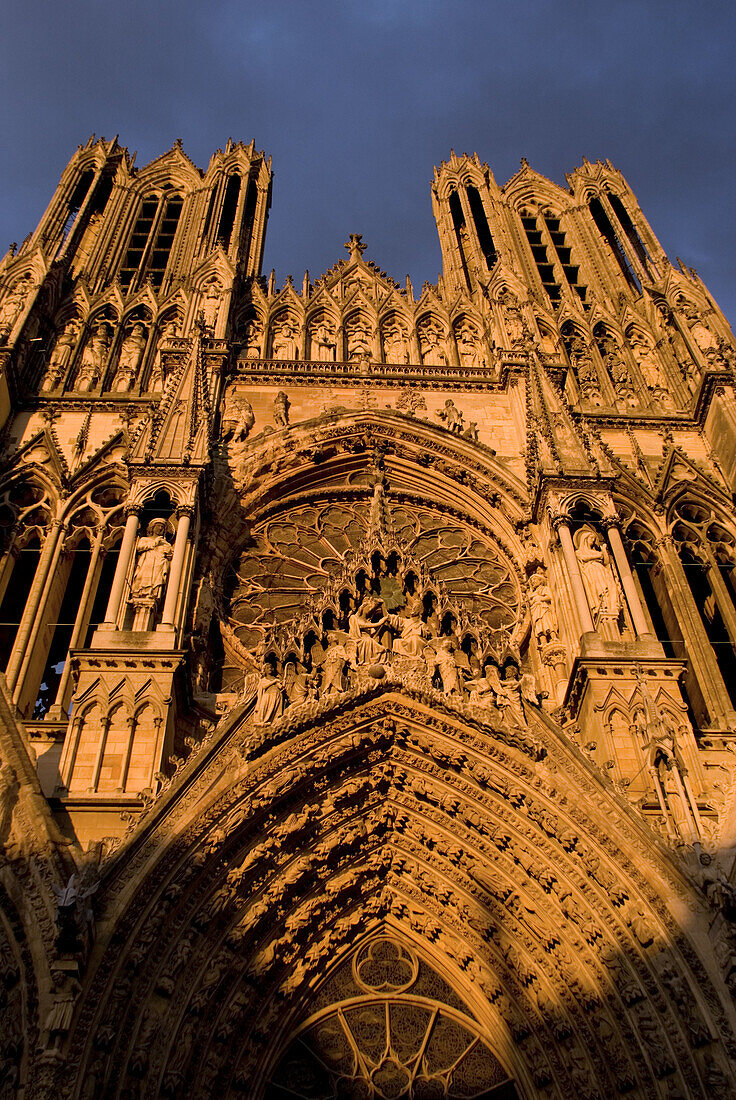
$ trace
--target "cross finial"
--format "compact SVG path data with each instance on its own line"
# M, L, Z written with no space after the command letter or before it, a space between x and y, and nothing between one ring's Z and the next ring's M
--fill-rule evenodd
M350 256L350 261L359 259L367 247L362 241L362 234L351 233L349 239L349 241L345 243L344 247L349 250Z

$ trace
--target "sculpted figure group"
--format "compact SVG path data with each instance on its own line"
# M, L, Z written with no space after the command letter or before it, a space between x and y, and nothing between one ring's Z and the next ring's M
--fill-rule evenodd
M254 718L256 725L268 725L280 718L288 706L308 702L315 702L383 679L389 669L412 676L425 688L432 688L489 716L495 712L496 718L515 728L527 727L523 701L537 705L538 696L533 675L520 675L516 661L499 653L481 663L469 647L463 647L452 623L440 619L432 601L412 592L405 593L403 602L366 591L351 598L340 620L329 622L320 638L313 635L301 654L289 653L282 661L272 652L263 663L256 687Z

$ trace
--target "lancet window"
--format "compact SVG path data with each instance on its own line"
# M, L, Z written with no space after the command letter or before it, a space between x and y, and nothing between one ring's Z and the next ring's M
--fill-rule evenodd
M241 177L235 173L229 177L225 191L217 234L217 240L226 251L229 246L235 219L241 187Z
M641 283L630 262L625 249L618 236L599 198L592 198L589 202L589 207L593 220L601 235L608 245L624 277L631 288L637 293L641 293Z
M79 213L94 178L94 173L91 169L86 171L80 176L67 204L67 214L62 229L58 247L57 254L63 246Z
M134 227L120 273L120 282L126 288L139 284L148 277L156 290L162 286L183 204L181 197L175 194L163 196L150 196L144 200Z
M616 217L646 273L651 276L649 269L650 257L620 197L612 192L607 191L606 196Z
M469 260L468 235L465 217L459 195L457 191L451 191L449 201L449 205L456 239L460 255L463 272L466 281L470 287L468 266Z
M497 253L479 192L474 186L469 185L466 190L469 204L481 250L485 259L486 267L490 270L497 261Z

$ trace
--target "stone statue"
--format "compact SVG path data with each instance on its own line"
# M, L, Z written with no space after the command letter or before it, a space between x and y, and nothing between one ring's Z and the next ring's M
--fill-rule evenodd
M486 709L495 706L497 697L501 694L502 688L498 671L494 664L487 663L483 675L467 681L467 686L470 690L469 702L471 706L477 706Z
M4 762L0 764L0 845L6 845L11 832L12 816L18 800L18 794L20 787L15 770L9 763Z
M251 359L258 359L261 355L262 327L260 321L256 318L250 318L246 324L244 336L244 342L246 353L246 358Z
M429 678L432 680L436 669L438 671L442 682L442 689L447 695L460 693L461 687L458 668L455 657L452 639L444 637L437 640L434 645L425 649L425 656Z
M146 344L146 329L142 323L136 322L124 340L121 347L117 371L115 376L114 389L119 392L123 392L129 390L135 382Z
M371 358L371 345L369 333L367 325L364 321L359 320L350 326L346 334L347 346L347 357L349 361L367 360Z
M681 298L678 303L684 315L694 341L707 360L712 361L718 357L718 344L713 334L702 319L701 315L693 304Z
M398 635L393 642L392 651L402 656L413 658L421 658L425 645L425 639L429 633L422 620L422 599L415 599L410 601L401 615L388 614L387 619L393 630L397 631Z
M523 346L525 342L525 330L522 313L517 299L509 293L503 299L501 303L505 333L508 341L509 349L515 349Z
M255 418L251 403L245 398L236 396L231 392L226 396L222 419L222 442L238 444L244 443L255 422Z
M285 360L296 359L298 351L296 337L297 330L290 318L286 317L274 326L272 341L272 359Z
M575 370L582 397L590 403L599 407L603 401L600 390L600 380L594 364L590 349L580 336L576 333L571 337L569 350L570 358Z
M443 332L438 323L428 319L419 330L419 338L422 364L447 365L448 361Z
M481 368L486 366L486 359L481 347L479 336L476 329L469 322L465 322L458 330L457 337L458 353L461 365L468 368Z
M219 313L222 289L218 281L213 280L207 284L202 307L201 314L204 326L210 330L214 330L218 317Z
M529 579L530 586L528 595L535 636L538 646L558 640L557 624L550 590L543 571L536 571Z
M615 617L619 615L621 608L617 585L613 574L606 545L599 545L597 533L587 525L580 528L574 539L576 554L579 562L587 597L594 617L599 614Z
M32 283L29 275L26 275L17 282L7 295L0 306L0 342L4 344L9 339L16 321L23 309L27 298L32 288Z
M631 340L631 348L643 379L649 390L655 392L659 398L667 391L668 381L659 361L658 363L657 353L647 338L637 333Z
M75 388L83 392L88 392L98 383L103 371L110 345L111 337L110 325L103 321L98 324L88 339L85 346Z
M257 685L257 693L254 711L254 720L257 725L266 725L271 723L282 715L284 708L283 689L281 679L276 675L272 664L264 662L261 675Z
M324 655L321 694L325 696L333 692L342 693L344 689L344 671L349 659L348 653L337 632L328 632L327 637L328 645Z
M387 651L377 636L383 626L387 625L387 616L379 613L383 610L382 600L375 598L365 597L348 617L348 632L350 641L355 651L355 662L360 665L385 662L387 655Z
M288 397L283 391L279 391L276 396L273 403L273 410L275 423L279 427L287 427L289 423L289 411L290 403Z
M386 327L384 334L384 350L386 363L395 364L406 364L410 361L409 348L406 332L398 320Z
M54 346L41 388L45 392L55 388L62 380L70 363L73 352L79 332L79 323L75 320L69 320L58 336Z
M155 608L162 596L168 573L172 553L172 549L164 534L167 522L162 518L155 518L149 521L146 535L138 538L136 563L131 586L131 601L134 605Z
M334 361L336 357L336 340L334 332L328 325L324 319L320 319L311 336L311 347L312 359L320 362Z
M527 724L522 705L522 687L519 677L519 672L515 665L510 664L505 667L497 697L496 704L506 725L515 728L525 728Z
M463 414L455 405L453 399L449 398L445 400L444 408L437 411L437 416L444 421L448 430L456 434L461 434L464 428Z

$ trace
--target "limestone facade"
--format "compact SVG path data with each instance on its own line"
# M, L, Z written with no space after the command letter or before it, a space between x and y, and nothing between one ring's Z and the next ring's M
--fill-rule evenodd
M436 285L399 285L368 258L358 233L329 272L279 287L260 273L272 184L270 160L253 145L230 144L199 171L179 145L141 169L118 143L92 139L73 156L37 229L0 261L0 661L0 1098L406 1100L736 1097L736 509L736 344L727 322L694 270L670 264L625 180L610 163L582 163L560 188L523 164L503 187L476 155L450 156L431 181L444 267Z

